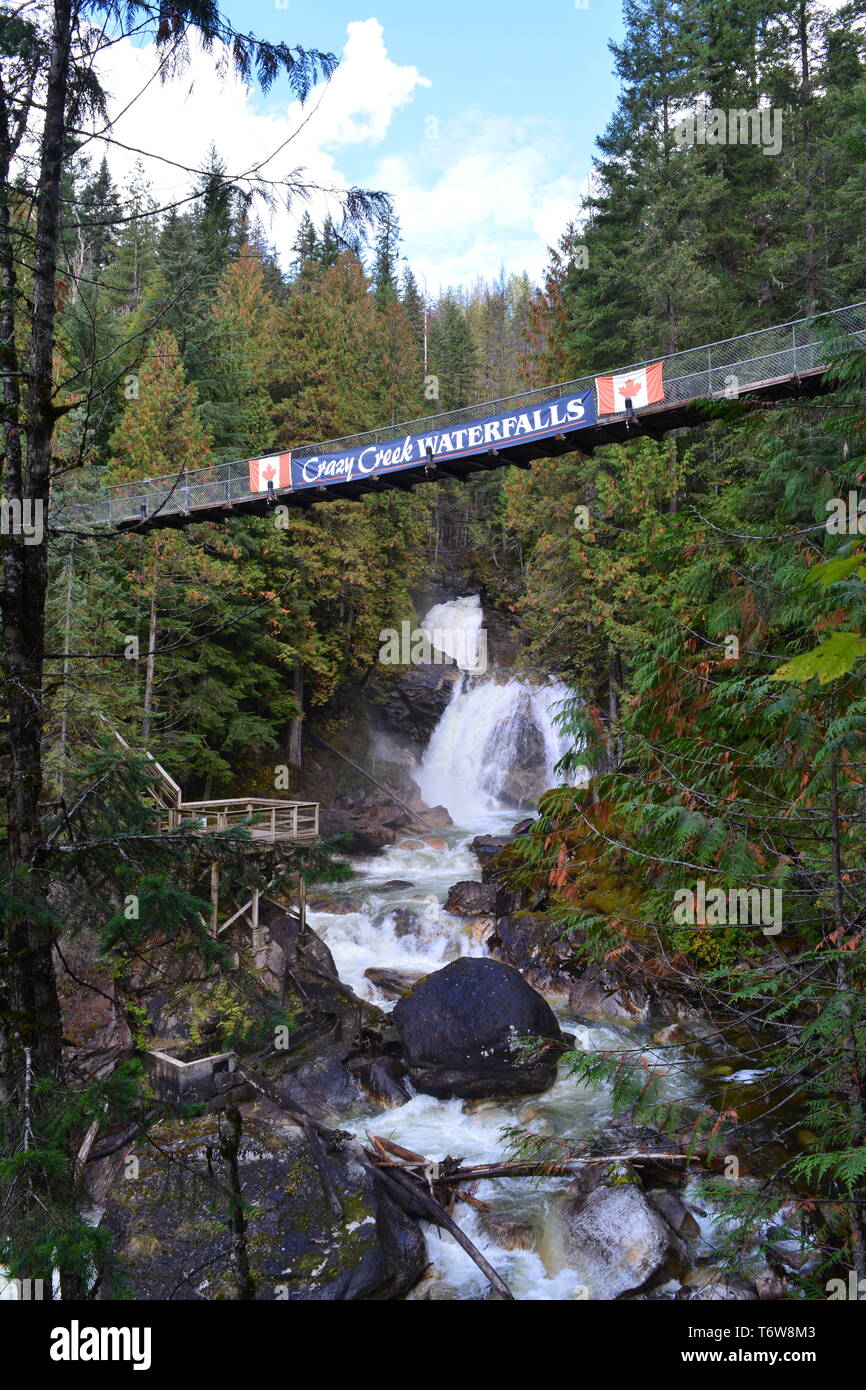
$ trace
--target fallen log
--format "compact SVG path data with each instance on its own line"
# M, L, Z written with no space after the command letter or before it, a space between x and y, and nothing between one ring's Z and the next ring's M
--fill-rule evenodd
M626 1161L640 1166L641 1162L678 1161L702 1161L694 1157L682 1154L660 1153L642 1154L618 1154L595 1156L562 1162L541 1160L510 1163L476 1165L451 1172L444 1171L433 1181L447 1183L481 1180L500 1177L561 1176L572 1176L580 1167Z
M368 1150L368 1155L372 1161L371 1165L385 1185L395 1191L395 1198L399 1201L401 1197L410 1197L426 1214L428 1220L448 1231L484 1274L491 1286L504 1300L514 1301L514 1297L507 1285L439 1202L429 1194L425 1186L399 1168L386 1168L376 1163L375 1154Z
M701 1161L698 1157L666 1152L593 1155L565 1160L532 1160L481 1164L455 1168L444 1161L437 1165L426 1157L367 1131L367 1136L380 1156L379 1161L383 1166L422 1169L417 1175L434 1184L476 1181L501 1177L572 1176L582 1167L617 1162L640 1163L666 1161ZM431 1169L437 1169L435 1178L431 1173Z

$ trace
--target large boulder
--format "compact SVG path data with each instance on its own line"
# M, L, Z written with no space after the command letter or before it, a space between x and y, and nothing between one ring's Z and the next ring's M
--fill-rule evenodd
M428 808L411 777L403 769L396 769L378 786L369 784L359 785L354 791L344 793L321 807L320 826L323 836L348 835L348 852L364 854L372 853L398 840L402 833L410 829L417 831L436 831L449 828L453 823L445 806Z
M624 1177L618 1184L593 1186L589 1192L581 1182L574 1184L560 1214L566 1263L578 1273L592 1300L612 1300L641 1288L661 1273L669 1259L680 1252L679 1243L670 1226L650 1204L636 1183Z
M248 1223L244 1238L256 1300L323 1301L381 1300L399 1298L411 1288L427 1265L425 1241L415 1222L392 1202L376 1174L363 1164L359 1146L342 1134L323 1135L315 1156L304 1131L286 1122L266 1122L246 1109L236 1166ZM141 1146L138 1176L133 1182L121 1174L108 1195L103 1223L113 1233L115 1251L126 1274L132 1297L141 1300L237 1299L230 1221L230 1169L221 1154L220 1121L213 1115L196 1120L163 1122L152 1132L157 1143Z
M566 1046L558 1024L546 1001L512 968L490 959L462 958L426 976L395 1006L392 1017L400 1036L412 1080L416 1088L436 1096L474 1098L519 1096L547 1090L555 1078L557 1059ZM519 1040L532 1037L546 1042L530 1060L520 1060L515 1049Z

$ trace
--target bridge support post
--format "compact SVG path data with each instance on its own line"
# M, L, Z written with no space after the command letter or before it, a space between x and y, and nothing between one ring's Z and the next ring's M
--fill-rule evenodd
M265 949L267 943L266 936L266 930L260 923L259 915L260 893L259 889L252 889L252 895L250 916L251 930L251 947L254 957ZM260 962L256 962L257 967Z

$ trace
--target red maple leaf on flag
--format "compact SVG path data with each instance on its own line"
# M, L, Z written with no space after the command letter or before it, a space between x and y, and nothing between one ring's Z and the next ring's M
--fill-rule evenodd
M273 464L271 464L261 470L261 478L267 482L273 480L277 474Z
M624 397L632 397L640 392L643 383L630 378L619 389L620 394Z

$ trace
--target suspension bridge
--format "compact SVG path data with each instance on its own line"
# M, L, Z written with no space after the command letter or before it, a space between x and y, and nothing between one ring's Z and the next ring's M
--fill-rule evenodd
M817 394L826 389L828 362L838 344L866 348L866 301L610 371L460 409L255 459L215 463L207 467L107 486L85 493L68 490L53 496L48 521L51 530L106 529L141 532L246 514L264 515L275 505L306 507L321 501L362 496L393 488L411 491L418 482L453 477L463 479L473 472L509 465L528 468L535 460L644 436L660 439L669 431L706 420L706 400L750 397L772 401Z

